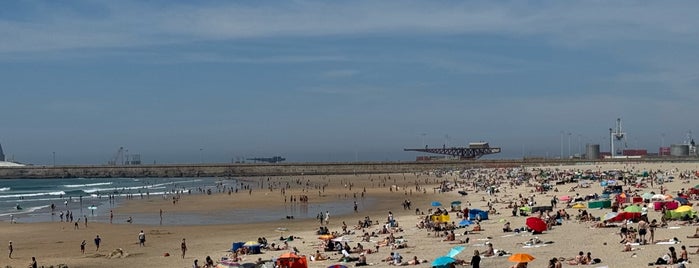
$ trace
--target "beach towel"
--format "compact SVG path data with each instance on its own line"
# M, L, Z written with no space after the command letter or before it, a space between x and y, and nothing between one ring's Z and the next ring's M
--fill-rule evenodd
M677 244L680 242L671 242L667 241L669 242L658 242L655 244L662 245L670 245Z
M523 248L537 248L546 246L549 244L538 244L536 245L527 245L521 247Z

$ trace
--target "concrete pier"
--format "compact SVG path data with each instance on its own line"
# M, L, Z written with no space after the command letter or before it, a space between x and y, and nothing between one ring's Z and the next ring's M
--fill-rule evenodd
M506 160L450 161L402 162L368 162L334 163L294 163L272 164L210 164L134 165L119 166L103 165L67 166L32 166L0 168L0 179L17 178L75 178L79 177L94 178L129 177L234 177L257 176L285 176L308 175L347 174L367 174L408 173L442 169L486 168L554 165L567 165L615 162L627 162L631 163L646 162L698 162L696 158L664 158L662 159L621 159L592 161L588 160L548 159Z

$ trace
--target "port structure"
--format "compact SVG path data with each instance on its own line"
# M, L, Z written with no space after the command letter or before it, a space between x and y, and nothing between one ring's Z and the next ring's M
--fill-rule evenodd
M428 148L427 146L423 149L404 149L404 151L413 151L430 153L437 154L448 155L456 157L461 160L474 160L479 158L485 155L492 154L500 153L502 148L496 147L490 147L488 143L484 142L480 142L478 143L470 143L468 147L448 147L444 146L441 148Z

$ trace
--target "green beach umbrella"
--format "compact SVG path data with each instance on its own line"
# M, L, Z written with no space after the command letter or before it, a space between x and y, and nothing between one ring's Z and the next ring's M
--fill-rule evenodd
M642 212L642 208L638 206L634 205L630 206L629 206L624 209L625 212Z

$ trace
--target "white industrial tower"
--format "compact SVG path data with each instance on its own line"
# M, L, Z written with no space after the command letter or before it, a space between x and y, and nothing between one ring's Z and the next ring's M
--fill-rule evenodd
M618 155L622 155L622 148L627 148L627 137L626 133L622 131L621 119L617 117L616 124L616 129L609 128L610 134L610 151L612 158ZM617 144L616 151L615 150L615 143Z

